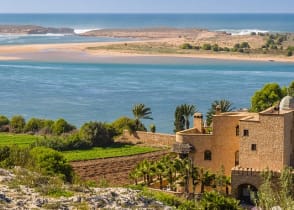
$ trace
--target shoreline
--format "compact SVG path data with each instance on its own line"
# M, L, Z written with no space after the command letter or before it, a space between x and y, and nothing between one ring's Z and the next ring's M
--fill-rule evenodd
M107 50L103 49L95 50L89 50L88 47L98 47L116 44L142 43L155 42L159 42L163 40L152 40L148 41L135 41L113 42L107 42L75 43L49 44L39 44L17 45L4 45L0 46L0 61L48 61L81 62L89 62L93 63L97 62L100 63L104 61L107 63L110 62L116 63L121 62L131 62L135 58L139 58L132 62L136 63L140 63L140 60L158 63L164 62L160 59L173 60L173 58L178 60L208 59L230 61L248 61L273 62L294 63L294 56L289 57L258 54L243 54L221 53L202 53L204 52L190 54L170 53L151 53L153 54L134 52L127 52L123 50L115 51L117 50Z

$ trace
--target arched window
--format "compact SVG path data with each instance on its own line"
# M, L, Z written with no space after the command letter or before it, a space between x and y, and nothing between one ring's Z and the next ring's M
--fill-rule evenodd
M235 166L239 165L239 151L236 151L235 154Z
M239 136L239 125L237 125L236 128L236 136Z
M210 150L205 150L204 155L204 160L212 160L212 154Z

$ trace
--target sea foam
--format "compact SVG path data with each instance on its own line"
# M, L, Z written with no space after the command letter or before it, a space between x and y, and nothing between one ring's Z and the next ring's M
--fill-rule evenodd
M219 30L215 30L218 31L224 31L233 35L250 35L252 33L257 33L255 34L262 33L267 33L270 31L255 29L221 29Z
M80 34L95 30L101 30L101 28L95 28L91 29L76 29L73 31L77 34Z

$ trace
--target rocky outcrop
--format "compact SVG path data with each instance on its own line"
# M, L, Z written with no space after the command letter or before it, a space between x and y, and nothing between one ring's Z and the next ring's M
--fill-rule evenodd
M23 185L13 186L13 180L17 177L9 171L0 168L0 209L13 209L17 210L28 209L60 209L64 210L85 209L161 209L172 209L169 207L164 205L160 202L140 195L140 191L124 188L89 188L79 191L75 191L71 197L65 197L55 198L44 196L37 192L32 188Z
M68 28L58 28L46 27L31 25L0 25L0 34L74 34L74 29Z

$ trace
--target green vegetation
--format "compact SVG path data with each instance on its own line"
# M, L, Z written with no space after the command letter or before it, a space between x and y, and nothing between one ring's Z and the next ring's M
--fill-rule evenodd
M107 146L112 144L113 142L113 138L115 135L115 130L111 127L104 123L98 122L87 122L89 123L85 123L81 128L79 132L79 138L84 141L89 142L90 145L93 146Z
M67 160L70 161L86 160L93 159L101 158L118 157L124 156L133 155L151 152L160 150L157 148L145 147L133 145L119 145L115 146L102 148L100 147L95 147L88 150L76 150L63 152L64 155Z
M6 146L17 145L21 147L28 146L36 141L36 140L44 138L40 136L36 136L25 134L16 134L4 133L0 133L0 147L2 146Z
M259 188L257 195L253 194L252 195L255 199L256 206L262 209L271 209L275 206L280 206L281 209L294 209L294 192L293 183L294 179L293 168L289 167L285 167L287 168L284 168L280 176L278 177L274 177L271 171L265 171L263 174L263 183Z
M52 126L52 130L53 134L58 135L60 135L64 133L67 133L75 129L75 126L72 125L68 123L68 122L61 118L54 122L54 124Z
M212 121L212 117L215 113L216 111L216 107L219 106L221 112L229 112L233 110L234 108L232 107L233 105L230 101L223 99L219 100L215 100L211 105L211 108L209 110L206 115L206 122L208 126L210 126Z
M156 132L156 128L155 124L150 124L150 132L155 133Z
M183 49L191 49L194 47L192 45L188 43L185 43L181 45L180 48Z
M57 176L61 178L66 181L71 182L73 178L73 171L71 167L67 162L62 153L56 151L52 149L43 147L36 147L31 149L27 148L29 147L21 148L17 146L13 146L9 147L5 146L5 147L1 148L2 156L1 154L0 165L2 167L9 168L13 168L14 166L18 166L29 169L36 172L40 173L46 176Z
M11 132L16 133L22 133L24 131L25 123L25 119L21 116L19 115L15 115L17 116L13 116L10 121L10 126Z
M177 132L185 129L189 129L190 125L190 121L189 121L191 116L197 111L196 107L193 105L184 104L177 106L175 112L175 119L174 123L175 129L174 127L174 132Z
M142 190L142 195L153 198L162 202L167 205L180 209L233 209L240 209L238 200L224 196L228 194L228 179L224 174L224 169L222 168L219 173L215 174L209 172L209 171L193 166L187 158L182 159L169 155L164 157L160 160L154 162L145 160L141 162L134 168L130 174L130 178L134 180L136 185L134 187ZM200 201L192 200L188 200L182 197L178 197L169 193L161 191L156 191L149 188L147 190L144 186L149 186L153 183L158 182L160 189L167 187L171 190L175 190L177 185L183 186L185 190L185 195L188 195L188 188L190 180L193 183L194 195L197 184L201 186L201 192L202 196ZM215 189L210 192L205 192L205 186L209 186ZM142 184L138 185L139 180ZM192 178L192 181L188 178ZM164 185L163 183L168 183Z
M143 127L145 132L146 131L147 131L146 127L144 125L141 121L143 119L147 119L152 120L154 119L150 116L152 115L151 108L145 106L145 104L135 104L133 107L132 112L134 116L135 120L135 126L136 124L135 130L141 130Z
M285 94L277 83L268 83L263 86L263 88L255 92L251 99L251 110L254 112L259 112L264 110L274 105L285 96Z

